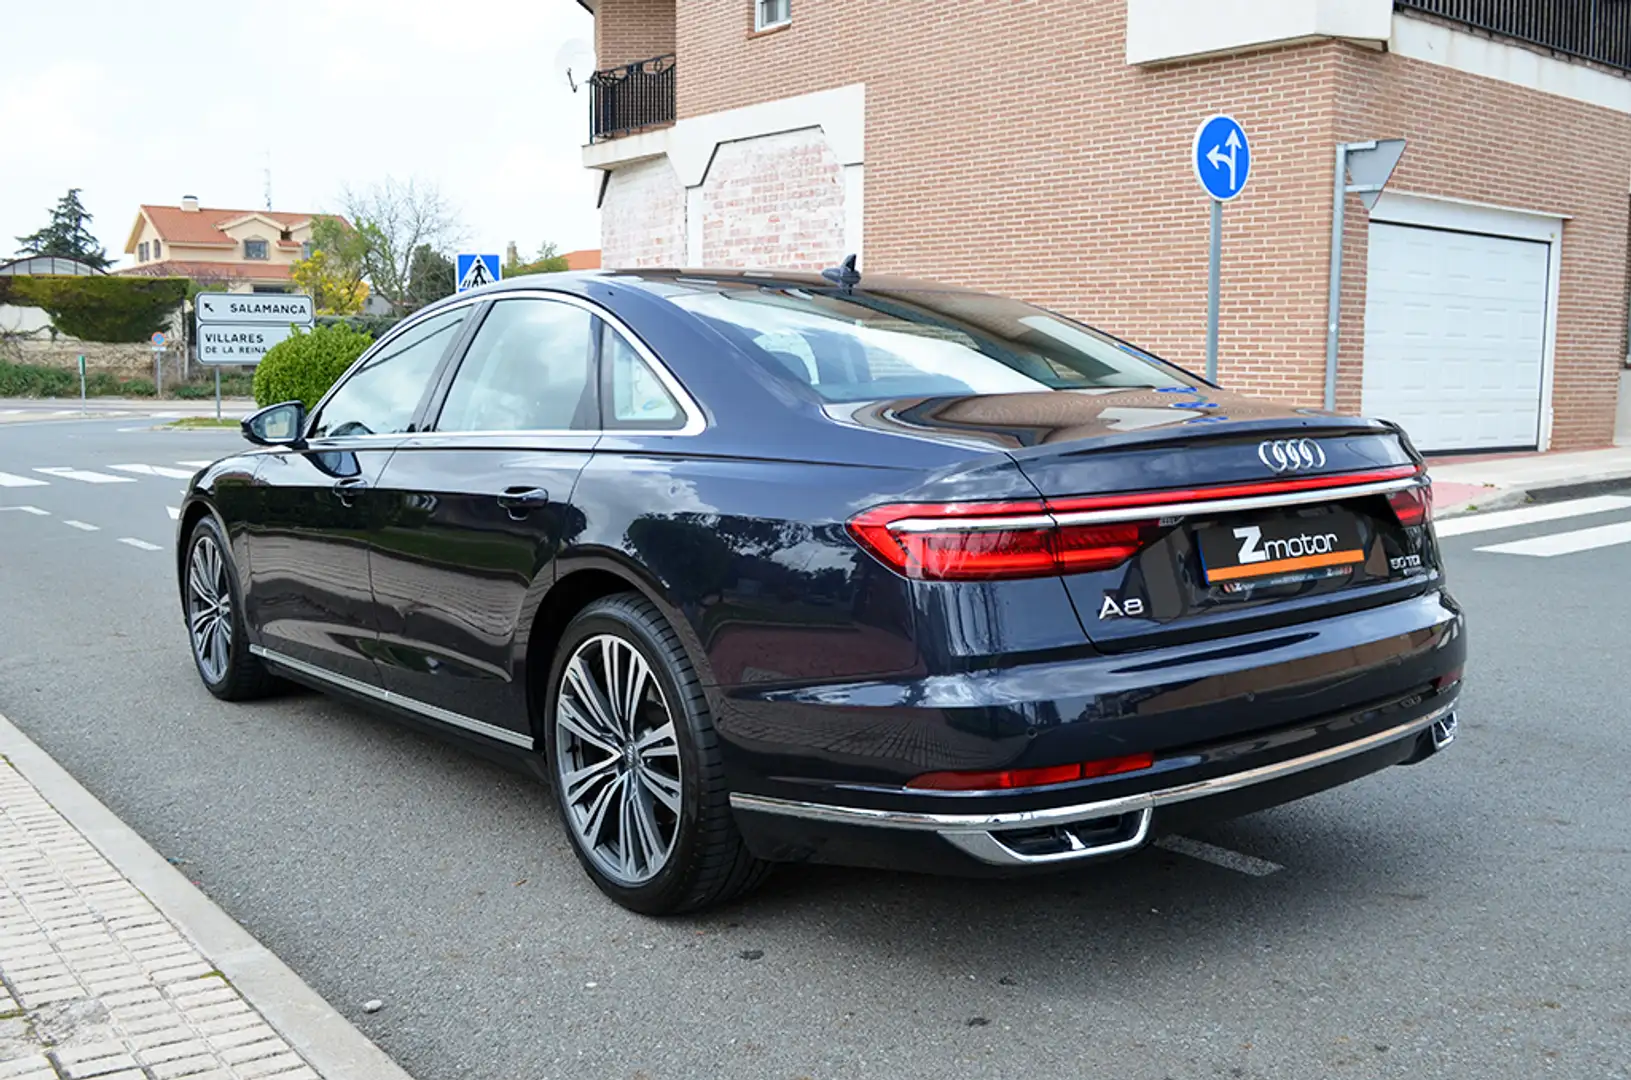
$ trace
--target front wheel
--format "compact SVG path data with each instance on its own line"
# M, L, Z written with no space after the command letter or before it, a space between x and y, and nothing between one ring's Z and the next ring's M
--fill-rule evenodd
M595 601L576 616L565 632L552 665L546 708L545 741L558 805L575 853L595 884L619 904L647 915L671 914L717 905L758 884L769 868L746 851L730 810L718 743L701 686L676 634L651 603L636 594L622 594Z
M183 593L183 604L195 666L206 688L218 698L231 701L246 700L267 695L276 683L259 659L251 654L243 621L236 571L226 539L218 523L207 514L194 526L187 547Z

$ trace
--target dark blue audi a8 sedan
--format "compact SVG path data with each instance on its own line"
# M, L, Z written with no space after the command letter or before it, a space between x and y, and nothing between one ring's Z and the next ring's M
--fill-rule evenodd
M249 447L194 477L177 525L178 584L197 670L210 693L232 701L266 693L285 678L385 706L440 730L526 756L553 788L562 821L585 871L615 902L651 915L698 909L743 893L777 862L821 861L937 872L1011 874L1068 867L1132 851L1188 821L1247 813L1432 756L1452 741L1466 646L1462 613L1444 585L1424 461L1398 426L1235 396L1120 339L1038 307L978 291L856 273L853 260L820 274L648 270L528 276L458 295L414 313L377 341L309 412L297 401L269 406L243 421Z

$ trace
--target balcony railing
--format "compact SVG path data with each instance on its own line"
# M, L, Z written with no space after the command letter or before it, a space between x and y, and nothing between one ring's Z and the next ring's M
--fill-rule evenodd
M587 80L591 97L591 143L675 120L675 56L669 54L618 67L597 71Z
M1631 71L1631 0L1396 0L1397 8L1423 12L1480 29L1495 35L1508 37L1626 71Z

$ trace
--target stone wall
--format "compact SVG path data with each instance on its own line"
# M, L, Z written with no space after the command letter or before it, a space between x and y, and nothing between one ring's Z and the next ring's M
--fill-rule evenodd
M78 356L85 355L88 371L101 371L124 375L152 375L153 355L150 345L142 344L111 344L64 339L53 342L48 336L15 340L12 359L18 362L77 370ZM166 377L173 377L180 355L170 349L165 356Z

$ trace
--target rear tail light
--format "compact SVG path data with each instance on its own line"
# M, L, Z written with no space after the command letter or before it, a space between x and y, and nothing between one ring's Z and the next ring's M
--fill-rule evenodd
M1431 521L1432 509L1432 489L1430 484L1422 484L1391 493L1388 497L1389 502L1401 524L1407 527L1421 526Z
M927 773L907 782L907 788L950 791L999 790L1044 786L1138 771L1153 767L1154 759L1150 752L1075 764L1014 770Z
M1155 522L1131 522L1090 525L1060 525L1041 503L969 504L885 506L865 512L849 522L850 533L864 547L905 577L930 580L981 580L1043 576L1111 569L1126 562L1154 540L1158 531Z
M1397 465L1359 472L1279 479L1203 487L994 503L892 504L867 510L848 522L849 532L860 545L904 577L929 580L990 580L1100 571L1122 566L1161 536L1162 521L1197 513L1229 512L1257 505L1322 501L1328 488L1333 499L1378 493L1376 485L1389 485L1422 475L1416 465ZM1420 525L1430 519L1431 491L1424 483L1388 495L1390 503L1404 525Z

